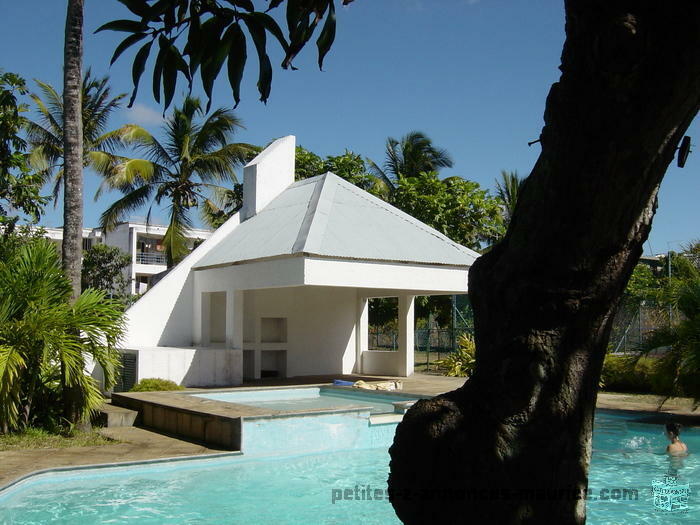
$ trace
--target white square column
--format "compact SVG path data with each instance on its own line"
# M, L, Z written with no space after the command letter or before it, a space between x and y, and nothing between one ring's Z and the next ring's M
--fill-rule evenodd
M228 289L227 294L226 307L227 311L226 322L226 339L227 347L240 350L243 350L244 302L244 290Z
M360 374L364 373L362 367L363 352L368 351L368 334L369 326L368 322L369 316L369 300L365 297L359 297L358 302L356 329L356 357L353 373Z
M414 309L414 302L415 296L408 295L398 297L399 345L399 375L407 377L413 375L414 369Z
M243 384L243 337L244 315L244 291L241 290L229 289L226 295L226 345L230 350L233 365L231 372L233 386Z

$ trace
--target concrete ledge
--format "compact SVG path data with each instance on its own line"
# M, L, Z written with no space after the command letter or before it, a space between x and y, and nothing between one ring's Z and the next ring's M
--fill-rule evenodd
M138 416L138 412L133 410L113 405L109 403L105 403L101 409L96 422L101 426L110 428L119 427L129 427L133 426Z
M229 450L240 450L241 442L241 420L240 415L234 413L228 414L220 413L216 410L206 410L207 406L207 400L185 395L166 392L156 392L152 393L126 394L112 394L112 401L114 405L138 412L137 424L204 443L219 446ZM197 408L200 401L205 405Z

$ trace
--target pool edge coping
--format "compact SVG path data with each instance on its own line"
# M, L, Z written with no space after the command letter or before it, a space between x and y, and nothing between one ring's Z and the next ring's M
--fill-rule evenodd
M243 456L242 450L209 454L200 454L155 458L140 460L104 463L90 464L70 466L54 467L32 471L22 475L8 483L0 486L0 499L4 496L7 491L31 478L49 474L71 471L96 470L114 468L154 464L170 462L180 462L196 460L204 460L239 456Z

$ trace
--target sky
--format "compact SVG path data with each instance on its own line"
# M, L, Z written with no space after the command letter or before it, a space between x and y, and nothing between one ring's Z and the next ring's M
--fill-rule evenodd
M529 174L539 154L539 146L526 144L539 136L546 97L552 83L557 80L564 33L563 1L557 0L355 0L350 6L339 9L337 38L320 72L313 40L296 60L297 71L279 69L282 55L270 39L268 46L274 68L271 98L266 105L258 101L256 56L249 43L249 61L242 87L242 100L235 112L245 126L233 140L261 145L281 136L295 134L298 144L322 156L341 154L347 149L382 164L387 136L398 138L412 130L420 130L452 155L455 167L441 171L442 176L459 175L493 191L501 170L516 171L523 176ZM0 68L23 75L32 90L36 90L35 78L61 88L65 0L0 0ZM700 206L696 205L700 189L700 156L691 154L684 170L671 165L659 194L659 206L645 252L654 254L679 249L680 245L699 238ZM110 69L109 59L124 33L106 32L94 34L96 28L108 21L132 16L117 0L85 0L84 66L100 76L109 74L113 93L131 93L131 61L137 47L125 53ZM111 129L130 122L142 125L157 135L162 121L162 110L152 98L150 83L151 60L133 108L118 110L110 122ZM87 171L85 185L85 227L97 227L100 215L119 195L106 192L96 203L93 198L100 179ZM224 73L214 88L213 107L233 106L233 98ZM61 205L50 205L41 223L46 226L62 225ZM175 103L180 102L186 90L182 77L177 89ZM699 137L697 120L687 132L692 137ZM137 220L146 216L146 209L131 216ZM154 210L155 223L165 215Z

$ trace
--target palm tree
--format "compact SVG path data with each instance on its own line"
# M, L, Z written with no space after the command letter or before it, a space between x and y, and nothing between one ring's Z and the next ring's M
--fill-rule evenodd
M63 114L64 132L62 137L64 162L64 217L62 251L63 268L72 285L72 294L74 299L80 294L81 278L83 201L82 189L83 185L82 163L83 153L83 141L81 95L82 60L83 50L83 14L84 0L68 0L65 28L64 51Z
M94 379L85 373L84 362L89 357L101 366L105 374L105 388L111 388L114 384L120 361L116 347L124 331L123 309L117 301L108 299L102 291L86 290L72 302L72 285L61 270L59 256L52 242L43 238L37 238L23 244L0 262L0 433L4 433L34 424L55 426L62 420L61 406L69 404L69 412L77 416L68 423L87 420L91 414L102 405L103 399L98 386Z
M213 193L225 192L226 188L217 183L236 183L234 168L243 164L256 149L250 144L230 144L229 140L237 128L242 128L241 122L230 109L218 108L207 117L198 98L187 97L180 108L176 108L164 127L165 140L163 144L147 133L136 134L130 139L145 155L146 159L132 159L122 163L106 177L104 183L107 187L120 190L124 196L111 205L101 216L101 226L108 232L129 214L150 202L147 218L149 223L153 204L168 203L168 227L163 241L169 268L186 255L185 232L193 225L189 212L191 208L216 206L212 198ZM204 119L201 123L194 122L198 118Z
M111 95L108 77L93 78L89 69L83 78L81 90L81 104L83 145L82 168L89 167L101 175L106 176L118 165L128 159L113 153L116 149L128 145L132 136L143 132L142 128L129 124L109 132L105 132L111 114L120 107L125 94ZM30 164L48 183L52 178L54 183L53 192L55 204L64 181L65 164L64 147L65 126L63 117L64 109L63 97L49 84L37 80L42 96L31 94L40 116L37 122L27 122L28 141L31 147Z
M501 170L501 180L496 180L496 195L503 201L504 207L504 217L506 226L509 224L514 212L520 190L524 181L519 176L517 171L509 172Z
M434 146L430 138L422 132L416 131L411 131L399 140L392 137L387 138L385 158L383 169L372 161L368 160L371 171L378 177L385 181L390 188L394 187L396 181L403 177L415 177L424 172L437 172L441 168L454 166L450 154L445 150Z

